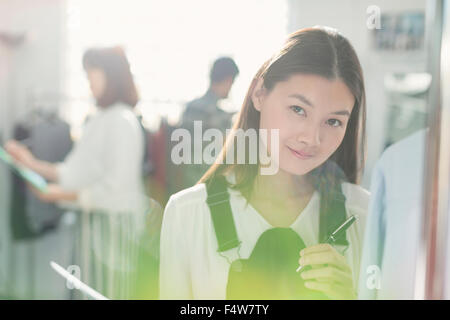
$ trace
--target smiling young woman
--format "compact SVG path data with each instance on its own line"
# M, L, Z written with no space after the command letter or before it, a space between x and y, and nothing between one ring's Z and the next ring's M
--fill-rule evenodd
M219 157L220 161L212 165L197 185L173 195L166 206L161 237L160 298L204 299L279 299L354 299L356 294L361 245L368 202L368 192L357 185L364 163L365 123L365 93L362 71L356 54L350 43L336 31L328 28L307 28L293 33L279 52L262 66L253 79L233 130L279 130L278 141L271 141L271 133L263 146L269 150L274 142L279 146L278 172L273 175L260 174L261 163L229 163L225 161L227 153L250 152L247 144L242 151L234 136L230 135ZM360 217L333 246L325 243L325 239L352 214ZM299 264L303 266L301 274L294 272Z

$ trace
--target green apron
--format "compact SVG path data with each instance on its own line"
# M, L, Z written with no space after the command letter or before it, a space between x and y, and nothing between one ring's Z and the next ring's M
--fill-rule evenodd
M306 246L298 234L290 228L271 228L263 233L259 238L249 258L236 260L231 263L228 278L226 299L329 299L325 294L306 288L300 274L296 272L298 266L299 252ZM225 177L216 175L207 185L207 201L210 211L217 241L219 254L239 247L240 243L234 223ZM321 196L320 210L319 237L321 244L346 219L345 200L339 183L335 189L327 191L328 197ZM348 243L345 236L337 240L337 245L347 247Z

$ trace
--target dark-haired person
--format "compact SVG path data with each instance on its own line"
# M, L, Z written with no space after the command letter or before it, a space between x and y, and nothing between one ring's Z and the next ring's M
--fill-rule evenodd
M239 70L234 60L229 57L221 57L216 59L210 71L210 82L208 90L203 96L192 101L187 104L181 120L181 127L189 130L193 136L194 130L194 121L201 121L202 129L206 130L210 128L215 128L220 130L225 134L226 130L231 128L232 113L225 111L218 106L219 100L226 99L228 96L235 79L239 75ZM189 187L197 183L209 167L208 165L198 164L193 163L183 167L183 181L184 187ZM196 142L192 141L193 145Z
M93 250L83 252L82 277L91 285L109 298L127 298L130 290L129 276L132 272L134 255L134 242L142 225L140 214L141 197L144 193L141 174L144 145L144 138L142 129L133 110L138 101L138 95L126 56L120 47L91 49L86 51L83 58L83 64L97 107L97 113L87 121L82 136L64 162L56 164L37 160L26 147L15 141L10 141L6 146L7 151L21 164L37 172L53 183L49 187L47 193L36 192L43 201L76 201L83 211L82 221L83 225L83 248Z
M196 185L171 196L165 210L161 237L160 294L161 299L355 299L358 277L364 226L369 198L368 192L357 184L363 167L365 135L365 92L362 71L356 54L349 41L333 29L316 27L300 30L290 35L283 48L260 68L250 86L238 119L232 129L280 131L276 142L269 138L262 148L272 152L272 144L279 144L277 164L280 168L276 174L261 174L264 164L259 156L257 163L229 163L226 159L228 153L250 152L248 144L241 150L234 134L230 135L217 161ZM332 246L323 242L352 214L359 218Z

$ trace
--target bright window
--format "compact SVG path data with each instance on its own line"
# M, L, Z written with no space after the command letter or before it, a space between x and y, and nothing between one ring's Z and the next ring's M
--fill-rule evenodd
M214 60L220 55L228 55L234 58L240 69L240 74L236 81L229 98L224 104L225 109L239 110L251 80L260 65L278 49L286 37L288 15L286 1L274 0L231 0L223 1L201 0L179 1L167 0L163 1L121 0L68 0L67 11L66 94L69 98L64 109L65 115L75 127L80 125L93 102L81 63L83 51L92 46L122 45L126 50L141 97L139 106L148 124L155 125L161 116L167 116L170 122L176 120L186 102L203 94L207 90L209 70Z

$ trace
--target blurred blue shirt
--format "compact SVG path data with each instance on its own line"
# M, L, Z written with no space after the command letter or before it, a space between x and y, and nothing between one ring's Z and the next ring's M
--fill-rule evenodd
M376 165L372 175L371 186L371 195L365 235L359 282L359 299L413 299L416 261L416 257L421 231L421 218L423 191L423 180L426 130L422 130L386 149ZM425 272L423 269L417 272Z

